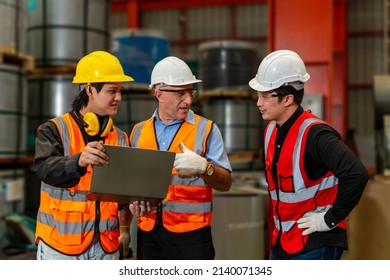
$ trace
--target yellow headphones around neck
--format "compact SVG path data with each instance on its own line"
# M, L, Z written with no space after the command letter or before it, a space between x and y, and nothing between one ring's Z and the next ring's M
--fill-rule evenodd
M83 118L85 129L88 135L92 136L96 136L99 135L100 137L104 137L110 132L113 127L113 121L111 117L109 116L99 116L92 112L89 112L85 114Z

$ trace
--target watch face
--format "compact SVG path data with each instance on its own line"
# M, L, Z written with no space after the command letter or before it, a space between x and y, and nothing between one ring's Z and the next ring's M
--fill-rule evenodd
M206 172L207 175L210 176L213 174L214 170L212 165L210 164L207 169Z

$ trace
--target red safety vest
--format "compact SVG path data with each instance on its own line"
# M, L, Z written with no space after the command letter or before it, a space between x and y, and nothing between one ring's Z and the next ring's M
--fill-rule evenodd
M277 168L277 177L278 183L274 181L271 169L274 158L277 130L275 121L270 122L265 129L265 169L272 206L275 227L272 237L272 244L275 245L279 234L282 248L291 255L302 250L307 242L309 236L303 236L301 232L305 229L299 229L296 222L301 217L307 212L323 212L331 208L336 197L338 188L338 180L330 170L323 176L316 180L309 179L304 168L304 157L307 135L311 127L318 124L327 124L306 110L290 128L281 150ZM343 220L338 226L342 228L346 228L346 224Z
M101 247L108 253L112 253L119 249L119 233L118 204L109 202L100 202L100 208L96 210L96 202L87 200L86 197L90 188L92 176L92 167L89 165L87 169L87 173L82 177L77 185L71 188L58 188L41 182L41 188L40 205L37 216L36 239L36 244L40 239L50 246L63 254L74 255L78 255L84 253L92 243L95 232L95 224L97 224L99 230ZM51 120L56 124L61 137L64 149L64 156L80 153L86 145L79 127L69 113L57 118ZM105 138L105 144L125 146L128 146L128 139L126 133L115 127ZM100 217L95 216L98 210L100 214Z
M212 216L212 200L213 202L212 190L199 175L188 178L180 178L176 170L172 169L172 181L169 186L167 195L162 202L162 221L165 228L170 231L179 233L193 230L201 228L211 224ZM195 125L187 122L183 122L176 134L168 150L181 154L179 143L183 142L185 146L203 157L206 150L206 142L212 127L213 122L195 114ZM158 149L154 126L154 118L137 124L130 135L130 143L137 143L136 146L140 148ZM138 217L138 227L146 232L152 230L156 221L156 211L154 211L144 217Z

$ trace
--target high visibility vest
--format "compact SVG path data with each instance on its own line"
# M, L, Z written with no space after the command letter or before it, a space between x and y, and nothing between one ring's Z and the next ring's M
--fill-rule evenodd
M213 201L212 190L199 175L183 178L179 177L177 172L174 168L172 171L172 180L169 186L167 195L162 202L162 221L165 228L170 231L179 233L186 232L204 227L211 224L212 218L212 203ZM212 121L195 114L195 125L187 122L183 122L180 127L170 145L168 150L173 152L180 153L179 143L183 142L185 146L201 156L205 154L207 148L206 143L212 127ZM136 124L130 135L130 142L135 143L138 148L158 149L157 138L155 134L154 124L155 118ZM149 231L153 229L156 221L156 211L154 211L144 217L138 217L138 224L139 228L145 231Z
M275 245L280 234L280 242L283 249L290 254L296 253L302 250L307 242L309 236L303 236L301 232L305 229L299 229L297 225L297 220L307 212L325 212L332 207L334 200L336 199L338 187L338 180L330 170L320 178L316 180L309 179L304 168L304 158L307 136L310 129L313 125L322 124L327 124L306 110L290 128L286 138L281 149L277 169L277 178L278 182L275 182L271 170L273 161L276 142L277 129L274 121L269 123L266 128L264 133L265 141L265 169L269 192L272 203L273 217L275 226L272 237L272 244ZM347 224L343 220L338 226L345 229Z
M80 178L79 184L71 188L60 188L41 182L40 206L37 215L36 238L36 243L40 239L54 249L64 254L73 255L79 255L86 251L91 244L94 238L95 232L99 233L101 245L105 252L110 253L115 252L119 247L119 234L118 203L88 201L86 197L90 188L93 169L89 164L86 174ZM68 113L51 120L56 124L61 137L64 149L64 156L80 153L86 145L79 127L74 119ZM125 146L128 146L128 139L126 133L115 127L105 138L105 144Z

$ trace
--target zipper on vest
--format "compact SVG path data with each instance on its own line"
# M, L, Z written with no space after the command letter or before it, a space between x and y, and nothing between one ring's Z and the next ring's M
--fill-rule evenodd
M156 221L156 222L158 225L162 225L163 224L162 219L162 203L159 203L157 206Z
M100 232L99 230L100 214L100 201L96 201L95 204L95 218L94 231L94 235L97 240L99 240L99 236Z

